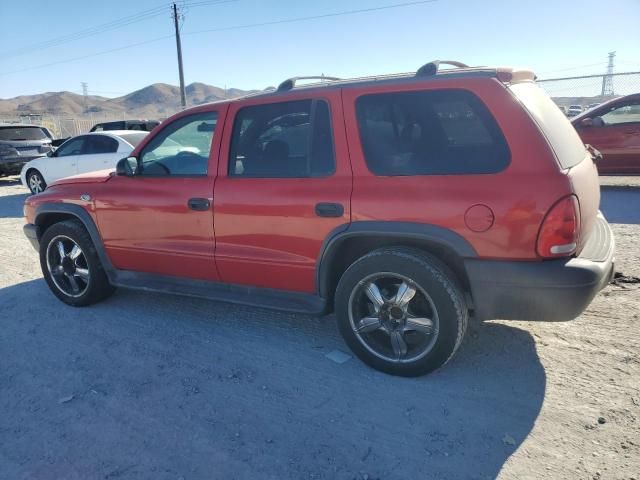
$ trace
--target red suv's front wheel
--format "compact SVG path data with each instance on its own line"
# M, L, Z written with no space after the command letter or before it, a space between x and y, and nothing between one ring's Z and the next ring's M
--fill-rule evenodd
M396 375L415 376L431 372L446 363L453 355L461 343L467 324L468 312L464 297L452 273L441 262L419 250L398 248L385 248L373 252L359 259L349 267L340 280L336 294L336 311L340 330L345 340L358 357L371 366L382 371Z
M69 220L51 225L44 233L40 242L40 262L44 277L53 293L63 302L75 306L81 306L93 304L111 295L115 289L110 285L90 236L83 226L77 221Z

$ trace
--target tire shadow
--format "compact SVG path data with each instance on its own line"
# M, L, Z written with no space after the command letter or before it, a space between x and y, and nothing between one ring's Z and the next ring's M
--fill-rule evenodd
M4 457L0 471L6 479L46 474L70 479L107 476L126 468L127 476L153 477L155 471L171 472L172 476L235 478L363 478L405 479L409 478L478 479L495 478L532 429L543 404L547 380L530 333L499 322L472 323L460 351L447 366L428 376L411 379L394 377L374 371L354 358L339 365L325 356L335 350L347 351L332 317L316 318L183 297L119 290L114 297L90 308L73 309L58 302L41 278L0 289L2 371L0 375L0 440Z

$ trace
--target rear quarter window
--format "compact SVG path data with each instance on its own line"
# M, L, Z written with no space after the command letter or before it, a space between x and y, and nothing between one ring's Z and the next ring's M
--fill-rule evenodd
M586 156L585 147L575 129L565 115L544 91L535 84L523 82L514 84L509 87L511 91L525 107L552 148L558 161L563 169L568 169L580 163Z
M367 165L374 174L384 176L474 174L487 174L499 172L507 167L510 161L510 154L507 143L494 118L480 99L470 92L462 90L429 90L365 95L357 98L356 105L360 135Z

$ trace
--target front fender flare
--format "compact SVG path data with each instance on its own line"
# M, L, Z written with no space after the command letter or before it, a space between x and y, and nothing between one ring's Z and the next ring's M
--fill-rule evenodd
M102 239L98 229L90 214L84 208L79 205L64 203L45 203L37 206L34 219L34 223L38 228L43 223L43 219L49 214L63 214L72 216L78 219L84 225L90 236L95 247L103 267L109 278L113 277L114 268L106 253ZM45 232L40 231L40 236Z

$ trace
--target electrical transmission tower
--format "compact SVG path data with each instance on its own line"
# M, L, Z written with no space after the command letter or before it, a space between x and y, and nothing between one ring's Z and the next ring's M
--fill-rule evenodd
M601 94L603 96L614 96L613 78L614 60L616 52L608 52L608 62L607 71L603 78Z
M88 86L87 82L81 82L82 89L83 93L83 101L84 113L86 113L88 109Z

